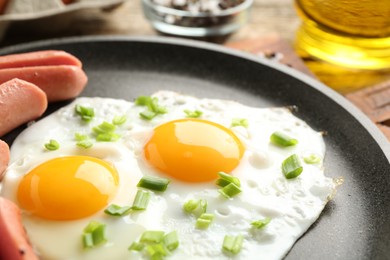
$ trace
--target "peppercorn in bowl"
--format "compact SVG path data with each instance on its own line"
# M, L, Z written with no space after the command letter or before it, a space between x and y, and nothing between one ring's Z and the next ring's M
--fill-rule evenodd
M249 18L250 9L254 0L142 0L144 13L145 17L151 22L153 27L160 32L173 35L193 37L216 36L227 35L237 30L247 22Z

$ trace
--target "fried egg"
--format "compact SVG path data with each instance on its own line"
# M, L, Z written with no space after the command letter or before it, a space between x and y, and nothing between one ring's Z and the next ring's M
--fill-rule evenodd
M128 101L106 98L78 98L68 105L30 126L17 137L11 148L11 162L3 180L1 195L13 201L22 208L23 222L33 246L41 259L148 259L147 255L128 249L131 244L138 241L143 232L150 230L177 231L179 247L168 255L166 259L279 259L286 255L295 242L315 222L337 186L333 179L325 176L323 163L325 148L322 133L312 129L302 120L294 116L288 108L258 108L246 106L233 101L198 98L168 91L161 91L151 95L165 111L147 120L141 115L147 108ZM137 185L142 176L154 176L169 179L170 183L164 192L153 192L146 210L133 212L121 217L107 215L103 212L110 204L131 206L138 189ZM84 229L92 220L106 224L106 242L93 248L84 249L81 238ZM207 229L196 227L197 216L184 211L182 206L190 200L207 201L207 212L215 217ZM116 127L115 133L117 140L108 142L94 141L91 129L105 122L110 122L117 116L125 116L127 121ZM218 172L224 172L239 179L241 192L232 198L223 197L216 183ZM293 153L301 159L303 171L295 178L287 179L281 169L282 162ZM282 148L270 142L270 136L277 131L281 131L298 140L298 144ZM243 237L241 252L234 254L222 250L222 246L226 235ZM95 115L90 122L82 121L75 111L77 105L94 108ZM93 145L88 148L76 146L75 133L93 139ZM59 148L53 151L45 149L44 144L53 139L59 143ZM251 223L264 219L271 220L263 228L255 228ZM309 155L315 155L318 160L314 163L306 163L304 159ZM198 111L197 118L189 117L191 111ZM236 124L237 120L246 123Z

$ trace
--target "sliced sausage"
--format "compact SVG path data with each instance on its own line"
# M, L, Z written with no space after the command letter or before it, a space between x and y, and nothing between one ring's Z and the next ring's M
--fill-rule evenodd
M19 260L38 260L38 258L33 250L31 245L28 240L27 235L23 227L22 222L20 209L12 202L1 197L0 198L0 259Z
M61 65L71 65L76 66L81 68L82 64L80 60L74 56L64 51L54 50L46 50L42 51L30 52L27 53L15 54L0 56L0 69L15 68L27 67L34 66Z
M47 107L47 101L46 94L34 84L18 79L13 79L0 85L0 136L1 136L22 124L37 118L43 114Z
M9 150L8 144L1 140L0 141L0 182L4 175L4 172L8 164L10 155Z
M46 94L49 102L65 100L78 96L84 88L87 82L87 77L83 70L80 67L68 65L57 65L53 66L37 66L20 68L2 69L0 71L0 84L14 78L18 78L33 83L43 90Z

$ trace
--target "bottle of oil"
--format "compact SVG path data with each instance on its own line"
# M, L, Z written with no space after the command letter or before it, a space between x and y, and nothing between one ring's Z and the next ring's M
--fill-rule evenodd
M309 68L320 77L325 76L327 84L342 92L347 92L355 88L359 88L382 80L390 76L390 0L295 0L295 6L303 22L297 32L295 47L299 55L304 58L325 61L321 63L308 63ZM336 75L336 81L332 82L331 75Z

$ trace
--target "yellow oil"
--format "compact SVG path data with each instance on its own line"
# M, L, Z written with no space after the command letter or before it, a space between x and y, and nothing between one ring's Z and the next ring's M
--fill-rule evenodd
M322 82L343 94L381 82L390 78L390 0L295 0L295 7L302 21L301 25L296 34L295 48L299 56L303 58L307 66Z
M349 68L366 69L371 70L390 69L390 0L296 0L295 5L302 20L302 24L297 33L296 46L298 53L311 56L331 63Z

